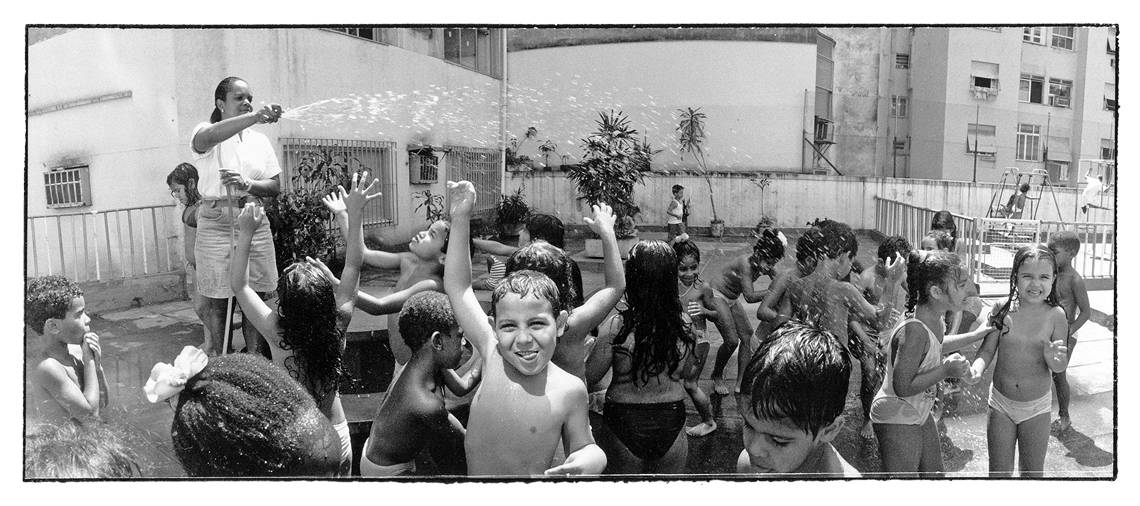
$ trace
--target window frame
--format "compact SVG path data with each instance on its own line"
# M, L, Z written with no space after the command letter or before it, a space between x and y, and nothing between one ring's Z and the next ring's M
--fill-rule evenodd
M967 125L966 153L971 155L975 153L974 146L974 142L971 142L971 132L978 144L977 156L985 158L992 158L996 157L997 149L997 130L996 125L969 123ZM992 130L992 133L986 135L990 140L985 146L992 146L993 151L984 151L980 148L984 145L980 141L982 130Z
M891 95L891 118L908 118L909 112L909 101L907 96L903 95Z
M1021 161L1026 161L1041 162L1041 126L1036 124L1018 123L1015 153L1015 159Z
M47 208L54 209L65 209L91 206L92 202L90 186L90 168L88 164L70 164L51 168L43 173L45 203Z
M910 53L895 53L895 68L898 69L909 70L910 66Z
M1045 160L1045 170L1051 174L1054 172L1051 166L1057 167L1056 173L1058 182L1066 182L1070 181L1069 173L1070 171L1071 162L1067 161L1051 160Z
M1073 81L1059 78L1049 78L1049 85L1046 102L1050 107L1067 108L1071 108ZM1067 91L1064 95L1054 94L1054 85Z
M1050 33L1049 46L1055 48L1070 51L1074 51L1076 34L1075 27L1069 26L1059 26L1050 28ZM1069 35L1062 35L1058 34L1058 29L1066 29L1070 30ZM1067 47L1058 44L1058 40L1068 40Z
M1044 45L1045 30L1044 27L1024 27L1023 32L1023 42L1025 42L1037 45Z

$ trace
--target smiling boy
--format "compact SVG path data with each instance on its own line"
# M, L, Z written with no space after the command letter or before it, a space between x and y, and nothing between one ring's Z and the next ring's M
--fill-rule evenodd
M744 448L737 461L737 473L795 473L847 478L860 477L859 472L842 458L831 443L839 433L844 423L843 413L851 369L844 346L830 333L799 324L789 323L777 329L758 348L744 372L742 387L744 428L743 432Z

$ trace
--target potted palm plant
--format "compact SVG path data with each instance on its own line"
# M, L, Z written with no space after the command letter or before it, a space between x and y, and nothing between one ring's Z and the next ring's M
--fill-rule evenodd
M524 220L530 213L530 208L523 195L523 187L518 187L516 191L508 195L502 195L497 206L497 222L499 229L500 237L517 237L519 229Z
M711 209L713 217L710 223L710 236L715 237L721 237L724 232L724 221L718 216L715 205L715 200L711 184L711 180L707 168L703 150L705 138L705 121L708 117L698 108L694 109L690 107L685 109L678 109L680 122L676 128L679 146L683 158L684 153L690 153L696 161L698 170L704 178L708 186Z
M615 229L623 259L637 239L637 231L633 219L639 211L633 199L634 184L643 184L645 177L649 175L652 155L661 150L653 150L645 139L637 140L638 131L630 126L629 120L624 113L612 111L598 113L597 130L581 141L584 152L581 162L567 167L568 177L576 186L579 200L588 207L603 201L612 207L617 218ZM586 255L594 257L602 257L601 239L593 238L586 241Z
M537 130L533 125L525 131L522 141L517 137L512 137L505 149L505 160L506 170L515 172L531 170L535 162L528 156L518 154L521 147L529 140L535 138L538 134Z

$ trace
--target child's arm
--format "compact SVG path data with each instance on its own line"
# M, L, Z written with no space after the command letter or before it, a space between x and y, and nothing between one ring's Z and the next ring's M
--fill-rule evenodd
M781 310L781 302L783 302L785 292L791 278L791 274L784 274L776 279L769 288L767 296L764 297L763 302L758 308L756 314L758 319L773 323L773 329L784 321L777 322L781 314L787 315L790 310L790 305L787 310Z
M358 288L363 255L364 245L362 228L364 207L371 199L381 196L380 192L372 192L379 180L375 179L365 188L361 187L367 182L368 171L361 173L353 174L351 187L349 192L345 193L343 188L339 187L339 195L343 195L344 204L347 208L348 224L348 233L344 236L347 244L345 262L340 281L336 288L335 300L339 311L343 314L351 315L354 305Z
M449 251L445 258L444 277L444 287L457 321L467 337L481 357L486 357L490 347L493 346L494 332L471 286L471 260L468 241L470 234L470 216L476 200L476 194L473 185L467 181L454 182L448 181L448 187L452 194L451 225L449 235Z
M1087 290L1082 276L1074 272L1072 287L1073 295L1078 309L1078 313L1072 323L1068 324L1068 336L1074 335L1089 319L1091 315L1090 305Z
M261 206L249 202L242 210L237 220L239 231L237 242L231 265L231 288L241 306L243 316L264 336L272 341L277 333L276 315L248 284L248 262L252 239L254 233L264 218L264 213Z
M741 277L742 293L744 300L748 303L756 303L762 301L766 295L770 293L770 290L758 291L754 289L751 263L748 259L748 257L744 257L740 262L742 264L740 273Z
M946 353L957 351L986 337L989 333L995 329L987 324L972 331L964 333L944 336L942 351Z
M886 285L880 300L881 304L877 306L871 305L858 289L848 283L844 283L849 310L864 323L871 325L880 330L886 330L890 325L897 304L898 286L906 272L906 260L896 254L895 258L888 258L885 262L887 273Z
M404 302L414 294L425 291L442 291L443 287L437 279L424 279L402 290L388 294L378 298L362 291L358 291L355 299L356 307L369 314L378 315L397 313L402 309Z
M481 356L476 354L472 356L470 361L474 362L471 368L461 377L454 369L447 369L442 371L445 385L457 396L463 396L467 394L477 386L481 380L482 361Z
M679 201L675 199L671 199L667 207L667 215L680 219L683 218L683 205Z
M196 260L194 250L196 239L196 228L184 225L184 253L186 262L192 267L196 267Z
M347 209L344 199L345 195L343 188L338 192L333 192L321 200L330 211L340 230L343 237L348 241L349 233L349 227ZM396 269L400 267L401 260L398 254L375 250L363 246L362 253L363 263L375 267L387 269Z
M701 281L700 294L701 292L701 301L700 312L702 316L708 320L716 320L719 318L719 314L713 305L712 301L714 296L712 292L712 288L705 282Z
M477 238L473 240L475 249L492 255L509 256L520 248L503 244L499 242Z
M590 475L599 474L605 469L607 462L607 457L594 441L589 425L587 404L588 398L586 389L583 383L575 381L566 401L570 403L568 407L569 411L568 417L562 428L562 437L566 458L563 464L546 470L544 475Z
M1053 331L1050 342L1045 346L1043 351L1046 364L1053 373L1059 373L1065 371L1069 360L1067 342L1069 325L1063 309L1058 306L1050 310L1049 315L1053 323Z
M623 267L614 230L615 216L609 205L602 203L592 206L594 218L583 218L592 231L600 236L603 244L605 286L593 294L581 307L571 312L566 326L584 337L589 330L597 327L619 301L625 290L625 280Z
M1004 331L994 331L996 332L987 333L979 349L976 353L970 367L969 373L964 379L969 384L974 384L980 381L985 371L993 361L1001 335Z
M926 330L919 324L908 324L901 330L905 337L898 347L894 376L892 385L897 396L908 397L922 392L933 385L949 377L959 377L969 372L969 363L959 355L955 354L945 358L941 365L925 372L919 373L919 368L929 345Z
M98 416L100 407L105 405L101 398L100 369L98 355L99 351L99 337L94 333L88 332L81 344L83 371L83 388L72 381L64 367L54 360L46 359L36 367L36 381L71 417L80 418L88 416Z

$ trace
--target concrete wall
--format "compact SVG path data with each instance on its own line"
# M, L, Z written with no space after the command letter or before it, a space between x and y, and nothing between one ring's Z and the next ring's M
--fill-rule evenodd
M888 73L883 71L894 61L887 61L883 43L889 36L890 28L825 28L820 31L836 41L835 54L834 101L835 119L839 127L837 133L837 144L831 149L835 155L833 160L845 175L856 176L869 176L885 174L891 175L890 168L886 163L886 143L883 119L889 116L890 97L881 92Z
M896 178L848 177L770 173L770 184L763 191L750 174L716 174L711 181L719 218L725 220L727 227L753 227L764 214L772 217L780 227L802 228L815 218L828 217L842 221L855 228L871 229L875 227L875 196L933 209L945 209L970 216L984 217L995 193L1004 204L1012 190L996 184ZM646 185L635 187L634 198L642 211L637 223L659 226L665 222L665 210L672 184L682 184L691 203L690 227L707 227L711 217L708 185L698 174L676 173L669 175L660 174L646 180ZM584 210L578 201L574 185L561 173L538 172L527 175L511 173L506 183L507 192L522 187L528 201L536 211L554 214L568 224L581 224ZM1055 188L1056 202L1050 192L1043 193L1037 217L1041 220L1074 221L1112 222L1111 212L1094 210L1093 215L1080 214L1077 208L1080 195L1074 188ZM1106 194L1105 205L1113 206L1113 194ZM1034 188L1029 195L1037 196L1038 189Z
M620 110L627 114L633 127L646 136L651 146L665 150L654 157L654 167L668 170L696 166L691 156L682 160L676 145L677 108L698 107L708 116L706 149L709 168L729 170L801 171L804 124L810 132L814 112L814 98L809 99L805 116L805 90L814 97L816 49L813 38L812 43L679 40L550 47L509 52L509 135L520 136L532 125L539 130L538 140L526 143L520 153L538 158L537 145L548 139L556 144L559 154L569 154L571 163L582 159L581 140L594 130L599 111Z

